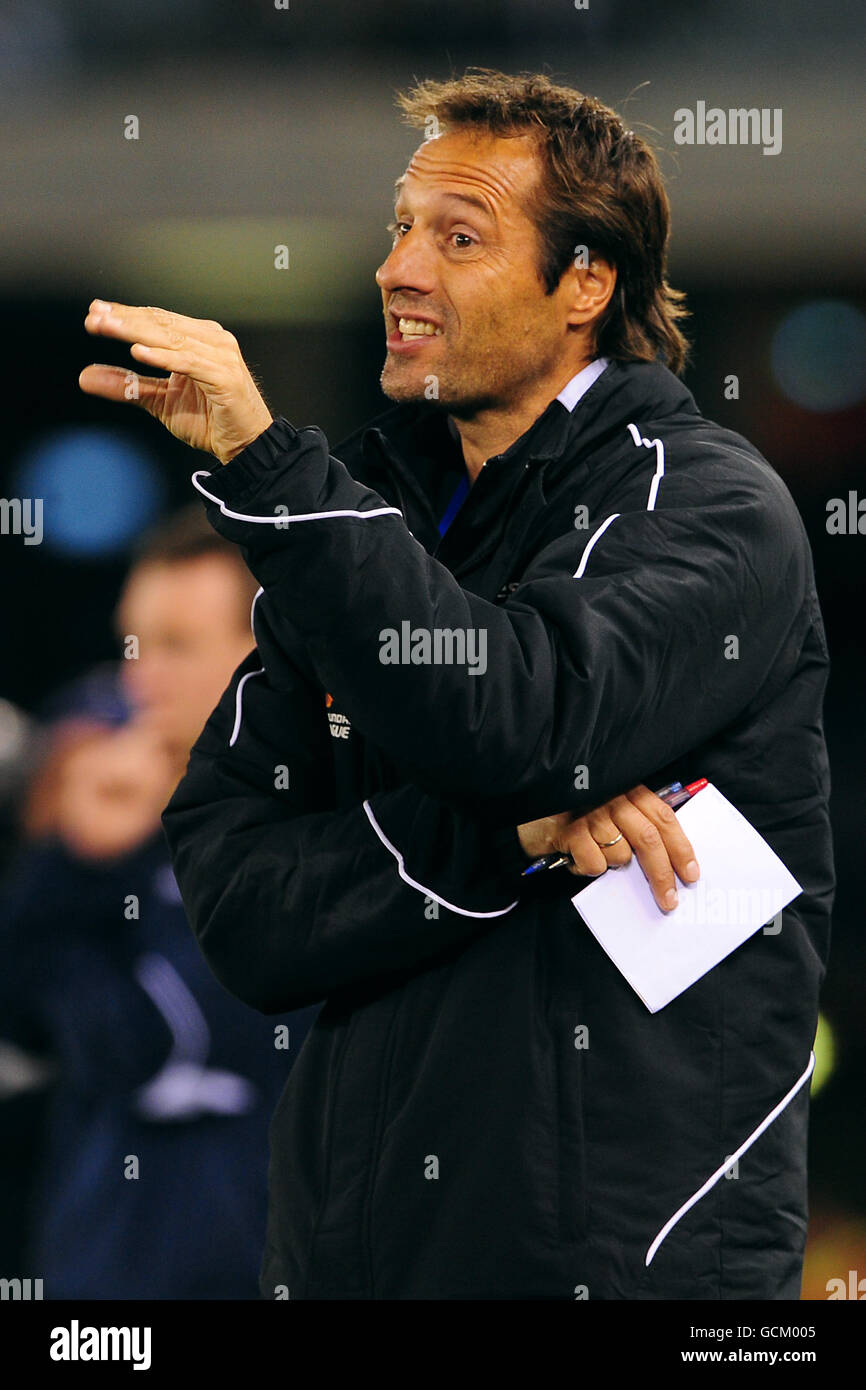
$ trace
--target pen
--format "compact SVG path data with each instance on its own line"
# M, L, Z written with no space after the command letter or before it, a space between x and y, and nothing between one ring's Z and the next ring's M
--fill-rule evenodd
M707 785L707 778L701 778L670 794L662 797L671 808L675 810L693 796L696 791Z
M708 779L700 778L684 786L679 782L674 782L654 793L675 810L708 784ZM529 876L540 871L558 868L574 862L571 854L554 852L537 858L531 862L527 868L523 870L521 876Z

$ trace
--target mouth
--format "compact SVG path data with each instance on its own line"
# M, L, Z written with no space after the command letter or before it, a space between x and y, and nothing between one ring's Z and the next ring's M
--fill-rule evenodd
M433 320L422 317L406 315L393 311L388 312L393 325L393 329L387 339L388 349L405 349L423 344L428 340L444 335L442 327Z

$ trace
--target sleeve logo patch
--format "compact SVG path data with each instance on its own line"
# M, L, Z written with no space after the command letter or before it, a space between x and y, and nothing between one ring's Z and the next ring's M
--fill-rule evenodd
M341 739L348 739L351 729L351 724L346 716L333 710L333 696L327 692L325 699L331 737Z

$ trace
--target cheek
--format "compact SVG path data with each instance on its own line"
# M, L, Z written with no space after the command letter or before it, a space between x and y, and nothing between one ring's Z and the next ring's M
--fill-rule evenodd
M515 271L513 267L505 266L500 274L494 277L489 293L475 303L470 313L461 316L461 326L465 329L470 322L473 330L487 337L494 335L501 340L506 333L509 339L514 335L522 336L542 330L547 332L551 314L550 303L539 292L538 283Z

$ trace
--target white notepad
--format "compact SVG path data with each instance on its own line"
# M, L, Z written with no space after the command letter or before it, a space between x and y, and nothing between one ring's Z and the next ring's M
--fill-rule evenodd
M694 885L675 880L680 902L670 913L660 910L635 855L624 869L608 871L572 898L573 904L610 958L653 1014L666 1005L765 925L770 933L778 930L779 924L771 919L804 890L761 835L716 787L708 783L676 812L698 860L702 876Z

